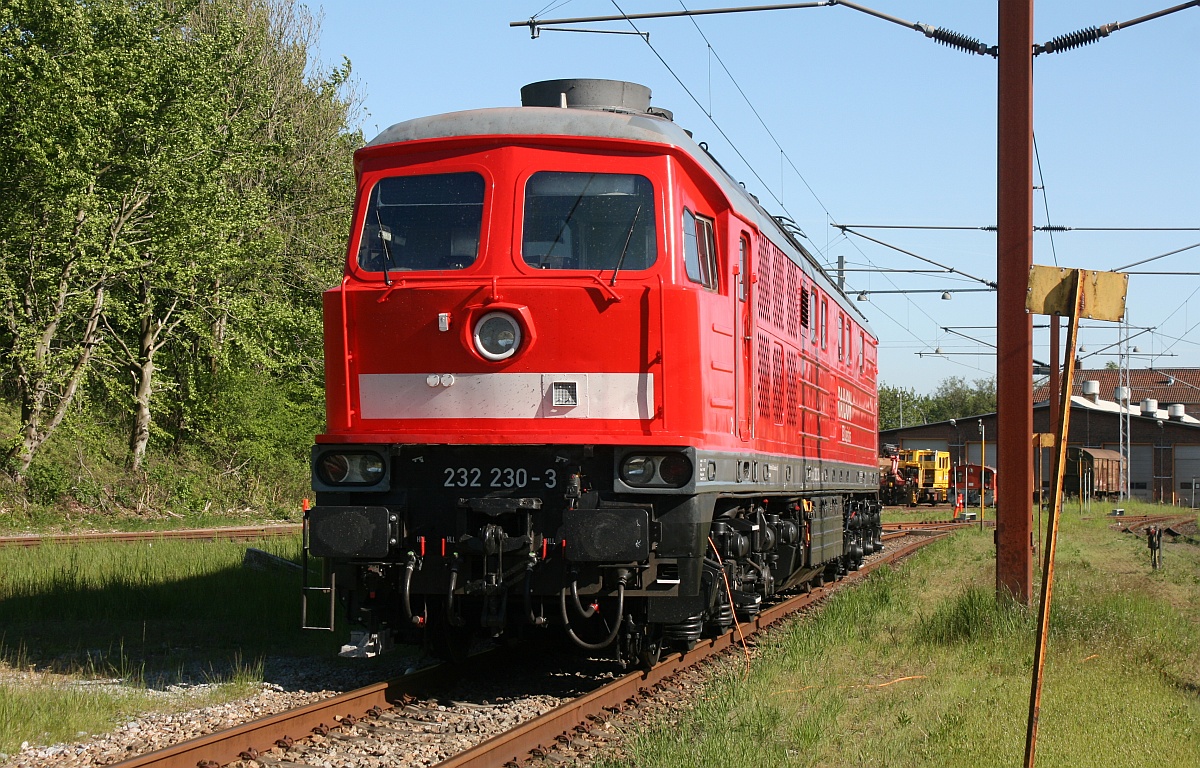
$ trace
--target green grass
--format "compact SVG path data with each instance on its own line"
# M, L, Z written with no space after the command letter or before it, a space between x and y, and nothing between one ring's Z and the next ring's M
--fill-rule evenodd
M196 700L169 702L160 690L171 683L218 683L215 699L241 695L263 680L263 658L269 654L334 656L341 634L301 632L298 571L256 571L240 566L246 545L230 542L158 541L135 544L44 545L39 547L0 549L0 752L11 752L23 741L47 743L110 727L124 717L144 710L197 706ZM265 539L252 545L290 560L299 560L299 536ZM79 686L79 680L120 679L121 687Z
M107 731L122 720L148 712L175 711L218 703L249 695L259 688L263 675L261 663L237 666L223 674L211 676L208 687L192 689L186 693L169 694L146 687L134 674L126 674L119 685L90 685L91 674L62 675L38 670L36 665L19 659L16 664L0 663L0 754L15 752L23 742L46 744L79 741L91 734Z
M251 658L282 646L294 646L303 636L298 629L300 573L290 570L257 571L241 567L247 545L234 542L198 542L161 540L138 543L48 544L38 547L0 549L0 624L9 648L17 643L35 654L41 663L75 668L97 659L118 668L122 659L136 658L156 671L170 667L174 658L213 659L235 652ZM299 562L299 535L265 539L252 545L293 562Z
M34 743L52 743L77 740L89 734L107 730L115 718L154 708L154 703L146 691L133 689L117 692L65 686L57 682L36 681L18 686L0 683L0 753L14 753L23 741Z
M861 586L834 597L814 620L796 621L764 641L749 672L736 660L714 678L698 701L672 724L647 724L627 739L630 753L638 766L778 765L783 766L1014 766L1023 760L1037 609L995 599L993 532L971 528L925 550L897 569L882 569ZM1112 530L1107 519L1066 515L1058 555L1048 659L1046 664L1037 754L1039 764L1050 766L1200 766L1200 546L1167 543L1164 571L1151 572L1144 540Z

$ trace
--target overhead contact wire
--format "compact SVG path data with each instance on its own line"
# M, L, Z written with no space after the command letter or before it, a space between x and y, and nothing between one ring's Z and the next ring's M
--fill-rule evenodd
M1049 234L1052 256L1055 266L1059 266L1054 239L1054 231L1048 205L1048 195L1040 158L1040 154L1036 138L1036 132L1032 136L1033 146L1042 195L1043 203L1047 225L1046 230Z
M688 15L694 27L704 40L710 53L717 61L767 134L780 152L782 157L805 186L816 202L831 219L831 213L800 171L767 124L736 78L712 45L693 15ZM678 0L682 8L688 10L683 0Z
M616 0L611 0L613 5L633 30L637 33L692 101L708 118L710 122L759 183L771 196L779 207L790 217L794 217L785 204L749 161L738 147L730 138L721 126L687 85L650 41L648 35L642 33L635 23L630 14L626 13ZM755 115L793 169L817 202L832 220L832 215L804 177L786 153L759 113L738 83L735 77L729 71L720 57L712 47L702 30L697 27L700 32L713 56L715 56ZM876 16L885 20L894 22L922 31L926 31L927 36L935 37L924 28L928 25L915 25L878 13L852 3L824 2L826 3L813 3L811 7L818 7L822 5L833 5L838 4ZM906 301L929 319L937 327L941 326L927 312L905 295ZM953 269L937 264L951 272L955 272L966 276L995 288L995 284ZM855 249L870 263L874 266L874 262L854 243ZM684 10L679 15L694 16L680 0ZM907 326L903 326L909 334L921 341ZM889 278L885 277L889 283L898 289L895 283ZM896 320L880 310L883 315L896 322ZM548 23L560 23L568 20L556 20ZM950 44L939 38L939 42ZM859 233L854 233L861 237L867 237ZM985 52L983 51L970 51L974 52ZM977 366L974 370L980 370Z
M813 198L826 214L829 220L833 219L832 214L822 200L809 183L805 177L800 171L790 156L782 146L740 84L738 80L728 68L707 37L696 21L693 15L688 15L694 26L704 41L711 56L716 58L716 59L726 73L737 90L758 121L780 152L782 157L793 170L809 192ZM873 267L877 266L870 258L858 245L849 239L843 230L842 235L863 257ZM906 296L904 300L914 307L921 313L925 315L931 322L938 323L926 311ZM779 197L768 187L768 191L771 191L772 197L787 211L786 206L781 202ZM898 290L900 290L898 285L889 278L884 277L888 283ZM766 186L761 177L751 167L751 170L759 180L762 183ZM686 11L688 10L683 0L679 0L681 6ZM833 245L827 245L825 255L826 256ZM712 120L711 113L708 118ZM894 19L888 18L886 19L891 21ZM781 175L781 185L782 183L782 173ZM738 156L741 157L740 151Z
M762 187L767 190L780 208L791 216L792 214L737 146L730 138L714 117L708 115L703 104L683 81L649 40L623 10L615 0L611 0L612 4L617 8L650 49L693 102L708 118L710 122L750 171Z

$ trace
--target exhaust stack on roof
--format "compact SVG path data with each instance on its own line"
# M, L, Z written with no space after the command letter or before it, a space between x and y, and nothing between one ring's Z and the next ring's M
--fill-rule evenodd
M650 114L668 119L673 118L669 111L650 107L651 92L648 87L631 82L600 79L571 78L542 81L526 85L521 89L522 107L550 107L584 109L634 114Z
M1100 388L1099 381L1095 380L1087 380L1082 383L1082 393L1084 397L1088 399L1093 403L1099 403L1099 394Z

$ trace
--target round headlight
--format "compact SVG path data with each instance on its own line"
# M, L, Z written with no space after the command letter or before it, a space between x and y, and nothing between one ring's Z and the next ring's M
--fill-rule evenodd
M322 480L330 484L339 484L345 482L349 474L349 463L347 455L330 453L320 457L318 471Z
M655 463L653 458L648 456L629 456L623 463L621 473L625 482L632 486L648 485L653 481L655 473Z
M669 486L680 487L686 484L692 477L692 466L690 460L682 454L669 454L662 457L659 463L659 478Z
M520 326L512 316L503 312L492 312L481 317L474 327L474 342L477 350L486 359L496 361L507 359L515 354L520 345L522 336Z
M383 458L373 453L341 453L329 452L319 457L317 464L317 472L321 480L328 485L373 485L379 482L385 475Z

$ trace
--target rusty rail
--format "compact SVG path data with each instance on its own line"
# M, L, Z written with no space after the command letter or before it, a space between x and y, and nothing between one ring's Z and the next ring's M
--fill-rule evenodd
M205 735L117 763L111 768L195 768L200 762L213 761L221 766L237 760L243 751L265 752L286 736L296 739L305 737L321 726L336 727L337 719L352 715L356 720L368 715L373 708L387 710L406 695L418 695L457 676L461 672L445 664L440 664L388 681L370 685L296 709L263 718L229 729ZM478 663L469 658L467 664Z
M436 768L494 768L511 763L520 764L534 749L543 749L574 728L638 695L640 690L649 689L683 669L715 655L739 643L737 632L731 630L718 637L698 643L695 649L685 654L673 653L650 670L631 673L597 690L437 764ZM792 614L815 603L825 596L828 589L815 587L811 593L798 595L763 611L754 620L741 625L743 634L748 637ZM901 559L941 536L930 536L898 548L846 577L843 583L857 581L882 565Z
M304 737L320 726L333 727L349 714L358 720L376 708L386 711L405 696L418 696L458 676L479 673L495 666L495 654L482 654L457 665L440 664L387 682L378 683L296 709L256 720L231 729L210 734L119 762L112 768L192 768L209 761L222 765L235 761L243 752L267 752L279 739ZM649 671L634 672L438 764L439 768L500 766L525 759L531 751L553 743L557 737L637 695L640 689L649 689L683 669L740 643L737 632L732 630L716 638L704 640L686 654L673 653ZM746 638L827 596L830 588L814 588L811 593L798 595L769 608L740 627ZM846 576L842 583L855 583L882 565L897 561L946 534L932 532L909 544L893 545L883 556Z
M1143 528L1149 525L1171 525L1186 522L1192 522L1196 521L1196 516L1187 514L1176 514L1174 515L1159 515L1125 516L1113 519L1113 526L1119 528L1121 532L1134 533L1136 528Z
M301 528L300 524L279 524L277 525L247 526L131 532L83 533L75 534L0 536L0 548L21 546L32 547L44 544L78 544L108 542L120 542L124 543L170 539L215 541L219 540L242 541L299 534Z
M937 532L951 531L977 524L970 521L943 521L931 521L888 523L881 524L885 539L906 535L910 533Z

